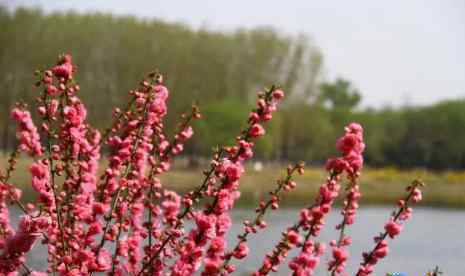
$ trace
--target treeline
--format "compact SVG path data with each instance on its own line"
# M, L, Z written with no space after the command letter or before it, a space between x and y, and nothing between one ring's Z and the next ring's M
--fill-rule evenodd
M286 36L267 28L221 32L204 29L194 30L184 25L163 22L158 20L139 20L132 17L117 17L106 14L89 14L63 13L43 14L40 10L19 9L11 13L0 6L0 145L4 151L14 146L14 127L8 120L9 109L19 99L32 103L35 96L33 69L50 64L59 53L67 52L72 54L79 65L77 79L82 88L80 93L89 110L89 119L98 128L105 128L111 119L111 106L124 106L127 91L136 86L144 73L158 69L165 74L171 92L170 97L168 124L174 127L176 119L195 101L200 107L205 118L196 124L197 135L186 151L190 156L208 156L212 146L225 143L234 138L246 118L257 90L270 83L280 83L288 93L286 103L268 128L268 135L257 146L257 158L271 160L306 160L312 163L321 163L328 156L334 154L334 141L341 133L343 125L352 120L359 121L365 125L367 145L366 161L372 166L426 167L436 169L465 169L465 101L441 103L430 107L360 111L356 109L361 97L348 81L340 80L328 83L322 81L322 55L316 46L305 36Z

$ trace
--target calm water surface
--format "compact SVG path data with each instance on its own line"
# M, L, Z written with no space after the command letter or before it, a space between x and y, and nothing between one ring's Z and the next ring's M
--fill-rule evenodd
M465 275L465 210L452 210L424 208L418 208L414 210L412 221L408 221L399 237L389 241L390 247L390 252L386 259L377 265L375 275L384 275L389 272L403 272L410 276L425 275L426 271L436 265L440 266L446 275L458 276ZM268 228L257 235L252 235L249 241L251 251L247 260L235 263L239 269L237 275L248 275L260 265L264 254L270 251L279 239L281 231L295 222L299 210L293 209L282 209L267 216ZM351 256L347 270L353 274L361 258L361 252L373 247L372 237L383 230L383 226L393 209L382 207L367 207L360 209L355 225L350 227L347 233L353 237L353 244L350 248ZM229 237L230 245L242 228L241 222L247 218L251 218L253 214L251 210L238 210L233 212L234 225ZM319 240L326 242L337 237L334 227L341 218L334 211L329 217L327 225L322 232ZM46 252L42 246L38 245L29 253L28 260L31 267L38 268L45 266ZM328 255L324 255L323 264L315 275L327 275L324 271L324 264L328 259ZM289 275L289 270L283 265L281 269L276 275ZM19 214L17 210L13 209L12 214Z

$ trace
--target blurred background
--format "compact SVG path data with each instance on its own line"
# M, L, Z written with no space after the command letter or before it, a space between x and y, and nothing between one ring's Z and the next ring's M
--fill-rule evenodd
M254 101L256 91L273 83L280 83L288 94L285 105L270 125L268 134L259 144L256 158L264 160L304 160L319 165L334 152L334 141L342 132L343 125L354 120L364 124L367 144L366 161L368 165L378 167L445 169L465 169L465 61L465 4L461 1L443 1L426 5L421 1L394 1L387 5L379 6L369 1L357 3L302 3L294 1L284 4L278 2L238 1L229 4L210 1L184 3L180 1L63 1L10 1L0 5L0 115L0 147L5 151L14 144L14 127L8 123L8 110L18 98L30 102L35 96L33 70L52 64L59 53L71 53L79 67L77 78L83 88L81 94L88 106L91 122L100 129L107 125L111 115L110 106L123 106L128 90L135 87L144 74L156 68L165 73L171 93L169 126L194 102L198 103L205 116L197 127L199 133L186 151L191 156L209 156L212 146L225 143L234 138Z
M76 78L82 88L80 94L89 109L89 121L101 130L109 125L112 106L124 106L129 90L136 87L147 72L157 69L164 73L170 92L168 130L172 132L180 115L197 102L204 116L194 127L196 133L174 171L164 177L166 185L179 191L186 191L198 184L199 170L211 154L212 146L231 143L242 127L254 103L256 92L273 83L281 84L286 92L286 101L267 128L267 135L258 143L255 160L243 180L240 207L256 206L257 200L265 195L288 162L304 160L310 167L299 181L299 188L284 198L284 205L291 207L309 202L326 173L320 168L327 158L335 154L335 141L343 132L343 126L352 121L360 122L365 128L366 149L365 160L367 165L362 178L362 206L378 206L364 208L360 213L362 223L354 227L355 250L369 248L374 223L381 226L393 204L404 192L404 187L419 176L427 183L423 204L411 229L393 249L389 265L380 265L380 272L408 272L416 276L437 264L452 275L463 273L465 215L461 208L465 207L465 50L465 1L390 1L382 4L372 1L151 1L90 1L0 0L0 150L6 154L15 146L15 127L9 121L9 109L20 99L32 104L36 95L33 72L52 65L60 53L70 53L79 67ZM271 219L270 239L276 239L284 226L292 222L296 211L292 208ZM16 182L25 187L26 196L33 197L27 175L17 175ZM244 265L244 273L254 268L259 260L258 256ZM240 228L240 219L247 216L238 210L236 217L235 231ZM255 240L257 250L264 253L268 246ZM328 228L322 238L330 237L334 228ZM29 160L21 160L19 166L27 166ZM329 221L336 223L336 213ZM2 166L7 157L1 157Z

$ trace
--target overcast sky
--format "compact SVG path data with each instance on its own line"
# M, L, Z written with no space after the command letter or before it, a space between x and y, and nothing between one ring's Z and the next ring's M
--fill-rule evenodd
M187 1L125 0L112 1L98 0L89 1L77 0L58 1L44 0L0 0L7 3L10 7L23 6L38 6L48 11L73 9L79 11L104 11L119 14L129 14L146 18L158 18L172 22L183 22L196 28L201 27L229 30L239 27L271 26L280 31L291 34L304 33L308 34L322 51L325 59L325 77L331 80L339 75L350 80L363 92L363 106L381 107L386 105L397 106L407 104L427 104L448 98L465 98L465 0L445 0L429 1L425 0L357 1L312 1L296 0L276 1L272 0L262 1L240 0L230 1L208 0Z

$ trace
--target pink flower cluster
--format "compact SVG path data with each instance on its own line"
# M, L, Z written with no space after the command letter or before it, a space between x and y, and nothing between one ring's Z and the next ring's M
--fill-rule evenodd
M112 226L108 220L103 229L104 238L97 247L96 254L102 252L104 244L108 241L116 242L116 250L111 260L112 266L112 273L127 273L136 274L140 269L140 265L143 259L143 254L149 256L156 250L159 243L152 243L155 238L159 240L161 232L159 219L163 219L163 223L170 225L175 222L180 206L180 198L175 192L163 190L161 183L157 176L169 170L171 157L180 153L183 149L183 143L193 135L193 130L188 124L190 119L199 117L196 109L175 136L172 142L168 142L163 132L163 118L167 112L166 103L169 93L167 88L161 84L162 80L158 75L154 86L144 81L140 90L131 93L135 98L135 111L125 114L127 123L121 125L119 135L114 134L109 138L109 143L114 149L115 154L110 156L110 168L105 172L106 183L101 192L103 201L106 205L108 215L115 213L115 222ZM144 247L144 252L139 251L143 240L149 237L149 245ZM161 207L154 205L152 201L164 197ZM144 222L144 208L150 209L149 219ZM155 271L164 267L154 268ZM126 198L122 196L127 193Z
M346 171L350 175L355 176L363 166L363 158L362 154L365 148L365 145L363 141L363 130L362 126L356 123L350 123L345 129L345 133L343 137L339 138L336 144L336 148L342 153L343 157L329 159L326 164L327 171L332 171L339 172Z
M44 217L33 217L26 215L21 218L17 232L8 234L4 240L0 244L0 249L4 250L0 257L0 274L5 275L18 269L25 261L25 254L30 251L37 240L49 225L49 220Z
M110 131L103 137L86 123L87 112L76 93L81 89L72 79L77 67L72 62L71 56L65 55L60 58L57 65L41 74L41 79L44 89L39 99L37 111L42 121L42 128L48 144L45 157L34 162L30 169L32 177L32 186L39 196L38 201L41 205L41 212L49 216L52 223L43 231L49 254L49 265L48 272L59 272L64 275L87 275L92 272L111 271L117 273L137 272L142 258L140 247L142 240L153 233L148 234L143 224L143 211L147 203L145 199L147 187L157 186L157 194L162 190L156 176L169 169L172 156L180 153L183 149L183 143L193 135L193 129L186 123L170 144L164 136L162 119L167 110L166 103L168 92L159 75L151 75L150 79L156 80L154 85L147 80L143 81L139 90L129 92L132 98L129 108L120 112ZM12 113L22 134L20 141L25 149L38 154L40 147L38 134L33 125L29 112L16 108ZM109 157L109 165L101 179L97 176L102 142L107 142L112 151ZM117 249L113 255L103 246L108 240L117 243ZM10 230L7 209L2 207L2 221L6 228ZM172 216L176 217L175 211L167 207L165 211L167 221ZM56 184L56 177L61 175L65 177L62 187ZM11 188L2 182L2 186L10 192ZM165 195L168 201L170 192L166 191ZM35 206L31 205L26 211L33 210ZM13 231L4 231L3 236ZM150 170L150 176L146 175L146 170ZM192 117L199 117L197 111ZM31 136L36 143L31 143ZM98 241L98 234L103 237ZM5 205L6 197L1 203ZM179 208L180 202L178 198L177 203ZM174 194L173 198L180 197Z
M48 160L41 160L43 161L38 161L32 164L30 168L30 172L32 177L31 184L33 189L38 193L40 197L39 201L45 204L51 204L54 200L53 194L51 190L50 183L50 171L49 164Z
M65 55L64 55L59 59L58 64L54 67L52 69L53 74L58 78L64 80L62 79L67 80L71 78L74 71L75 71L75 67L72 63L72 59L71 55L67 54ZM47 86L47 90L50 90L50 86ZM44 79L47 80L49 79Z
M14 108L11 113L12 119L16 121L18 126L17 129L17 136L19 143L19 149L33 156L38 156L42 155L43 151L40 140L40 137L36 127L33 122L29 111L23 110L19 108Z
M97 173L100 156L100 133L92 128L86 123L87 111L77 95L80 88L72 79L75 69L70 55L65 55L59 58L58 64L41 75L41 80L44 89L38 101L37 113L42 120L41 128L47 140L46 154L43 159L36 160L31 166L32 186L39 196L38 201L41 205L41 211L49 216L52 222L47 228L44 234L49 256L49 272L72 273L84 273L100 267L98 261L89 260L93 257L90 250L85 248L91 244L91 239L86 234L86 224L92 225L89 229L95 229L95 218L92 211L94 207L94 194L97 184ZM56 182L57 176L65 176L61 190Z
M301 253L292 260L289 264L289 268L294 272L293 275L298 276L309 276L313 275L313 271L318 265L320 261L320 257L325 253L325 245L322 243L318 243L314 244L313 240L309 240L303 244Z

